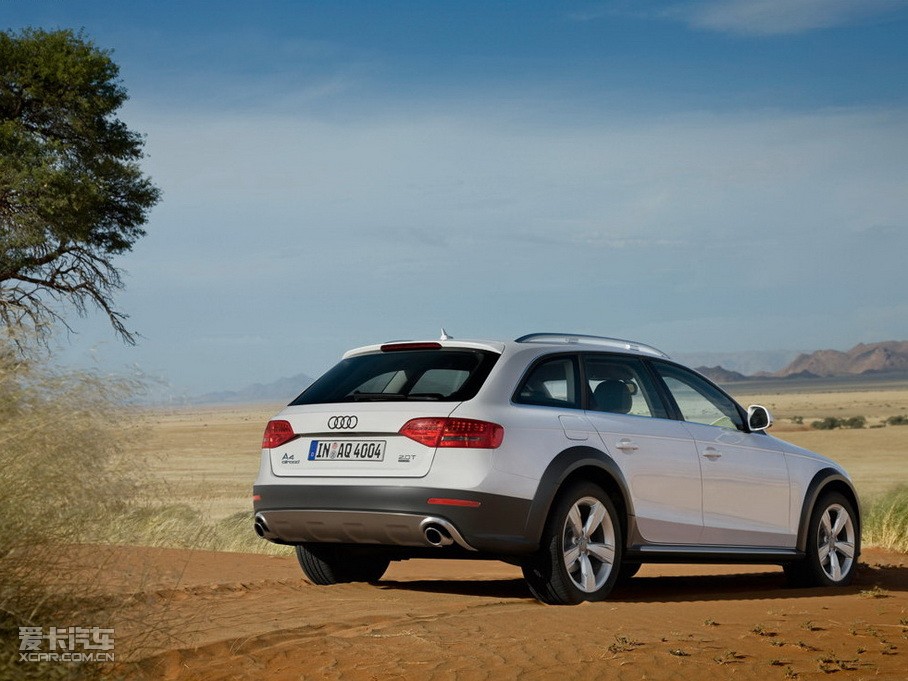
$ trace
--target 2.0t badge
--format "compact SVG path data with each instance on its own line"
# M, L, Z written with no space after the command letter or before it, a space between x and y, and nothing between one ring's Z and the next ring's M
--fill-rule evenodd
M338 416L333 416L328 419L327 425L329 429L351 429L356 427L358 422L358 417L354 415L342 415Z

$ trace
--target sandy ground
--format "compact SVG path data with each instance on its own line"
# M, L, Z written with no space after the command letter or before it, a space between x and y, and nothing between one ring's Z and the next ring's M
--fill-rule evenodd
M908 679L908 556L866 549L855 585L842 590L787 589L780 568L755 566L647 566L606 602L561 608L541 605L531 598L517 568L496 562L415 561L393 564L379 585L311 586L304 578L289 549L286 557L131 547L84 547L69 549L68 567L84 566L84 579L119 603L115 617L118 659L141 658L140 668L125 668L128 678L140 671L154 679L422 679L727 679ZM162 503L187 503L203 517L217 519L250 508L251 485L258 467L261 431L280 405L149 410L136 434L135 453L148 458L146 473L165 484ZM834 457L850 470L863 497L869 497L908 480L908 426L848 431L818 431L808 428L813 417L863 415L877 425L890 415L908 413L908 386L902 384L884 389L740 394L741 402L768 404L778 418L773 434Z
M866 549L856 584L844 589L789 589L779 568L762 566L648 566L605 602L569 607L543 606L530 597L517 568L497 562L417 560L393 564L380 583L316 587L306 582L292 554L285 557L151 548L145 547L71 547L67 564L96 576L98 563L106 565L99 587L123 603L115 619L118 658L141 656L140 668L127 667L128 676L171 679L403 679L702 679L706 678L767 679L801 678L904 679L908 676L908 556Z

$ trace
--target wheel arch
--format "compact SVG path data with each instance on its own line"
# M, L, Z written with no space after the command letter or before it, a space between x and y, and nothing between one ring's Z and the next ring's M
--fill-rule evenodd
M528 517L526 535L537 545L541 538L551 509L558 495L567 486L579 480L592 482L602 487L612 500L618 513L624 543L628 540L629 525L634 514L633 507L626 480L616 462L601 450L586 446L576 446L563 451L552 460L541 477Z
M830 492L837 492L841 494L852 503L855 513L856 534L858 546L856 558L860 555L861 519L861 512L859 498L850 480L840 472L831 468L825 468L815 474L807 488L801 510L797 540L797 547L799 551L806 551L810 519L817 502L823 494Z

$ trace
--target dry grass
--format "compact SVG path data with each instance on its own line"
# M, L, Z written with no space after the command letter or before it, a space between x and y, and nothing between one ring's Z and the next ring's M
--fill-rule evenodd
M773 429L773 434L794 444L820 453L838 462L846 468L854 481L862 501L865 505L873 498L901 484L908 484L908 467L905 463L908 452L908 426L891 426L877 429L818 431L786 431Z
M48 627L109 627L124 620L122 612L129 605L121 598L105 593L101 586L105 571L117 567L98 563L88 570L75 571L59 548L63 545L87 542L113 542L243 551L272 549L252 533L250 510L211 521L197 507L168 501L165 483L147 466L143 449L149 432L135 411L123 406L141 386L138 382L89 372L55 373L0 347L0 534L0 679L57 678L92 678L106 672L104 665L93 663L19 663L19 626ZM164 629L164 611L157 621L142 621L142 630L150 636ZM114 650L120 660L144 645L140 636L131 642L132 650Z
M805 423L829 416L843 417L864 416L872 423L882 421L891 416L908 413L908 385L901 383L888 383L876 388L863 384L853 389L845 385L838 388L802 388L798 391L787 390L783 384L776 388L769 388L764 392L754 392L745 384L736 384L730 389L736 399L743 404L758 403L768 407L778 419L786 420L800 415Z
M251 509L238 512L216 521L206 519L197 509L185 504L127 507L122 513L109 517L81 535L79 541L89 543L125 544L165 548L183 548L204 550L288 555L288 548L263 541L253 531L253 515Z
M889 384L883 389L841 389L825 392L793 392L781 391L768 394L749 394L739 391L734 395L742 404L760 403L770 408L777 420L771 434L799 446L822 453L843 465L853 478L863 505L863 540L865 544L900 551L908 551L908 467L905 462L908 451L908 426L884 425L888 418L908 413L908 387L898 384ZM805 424L828 417L846 418L863 415L871 427L860 429L815 430ZM803 424L792 422L798 416Z
M823 431L810 429L809 422L829 417L865 416L869 425L881 425L888 417L908 413L908 385L893 384L884 389L839 390L826 392L794 392L748 393L739 388L732 394L745 406L753 403L762 404L771 410L776 421L770 432L775 436L829 457L843 465L852 477L864 504L900 485L908 485L908 468L905 464L905 458L908 453L908 426L888 426L877 428ZM802 417L804 424L796 424L791 421L796 417Z
M866 544L903 552L908 552L908 485L903 485L875 498L865 506L863 540Z
M98 665L41 663L18 665L18 626L33 626L107 626L113 607L83 580L68 579L67 567L54 547L81 539L85 530L107 520L123 499L132 499L138 488L119 454L127 448L129 428L123 428L126 415L120 405L136 386L130 381L92 374L60 374L47 371L0 345L0 490L0 562L0 637L4 641L0 678L84 678L98 674Z
M142 438L135 442L131 451L146 464L148 474L160 483L157 496L162 505L184 504L198 511L205 520L218 521L251 508L252 485L259 468L262 434L266 423L283 405L255 405L235 407L194 407L163 409L147 409L141 413Z

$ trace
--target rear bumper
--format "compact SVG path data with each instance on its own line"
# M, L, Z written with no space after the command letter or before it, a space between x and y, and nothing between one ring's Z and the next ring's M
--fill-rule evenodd
M405 547L431 547L439 545L426 538L426 528L439 528L452 539L451 543L466 550L499 555L529 553L538 548L538 538L527 537L527 522L532 500L498 495L443 489L386 486L318 485L262 485L254 487L256 521L261 524L257 530L265 538L278 543L293 544L316 542L370 544ZM476 507L428 503L430 499L455 499L478 503Z
M388 513L369 511L306 510L290 509L257 512L255 516L255 530L263 538L273 541L296 543L311 542L330 543L375 544L414 547L431 546L441 548L455 543L462 548L472 552L477 550L468 543L453 524L441 517L420 514Z

